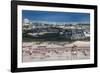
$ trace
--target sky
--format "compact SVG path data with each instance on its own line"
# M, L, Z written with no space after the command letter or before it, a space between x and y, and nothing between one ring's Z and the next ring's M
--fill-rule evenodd
M22 19L28 19L32 21L42 21L55 22L83 22L90 23L90 14L88 13L83 13L69 12L60 12L46 11L41 11L27 10L23 10L22 13Z

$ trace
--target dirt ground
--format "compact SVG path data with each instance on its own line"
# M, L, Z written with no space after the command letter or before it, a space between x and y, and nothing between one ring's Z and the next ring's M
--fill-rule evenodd
M58 60L76 60L89 59L90 57L90 42L88 41L76 41L72 43L64 42L59 42L61 43L55 42L40 42L42 43L36 42L23 42L22 55L23 53L22 58L23 62L30 62L39 61L43 61Z

